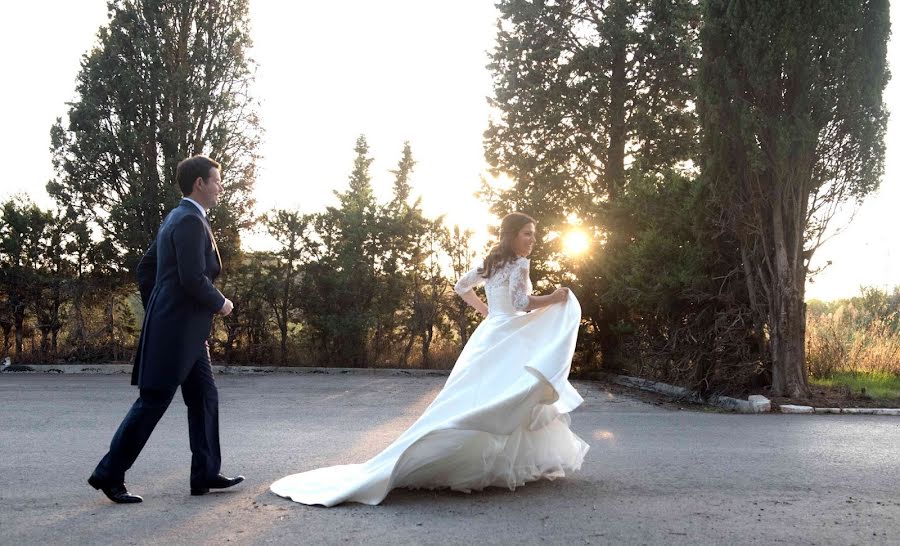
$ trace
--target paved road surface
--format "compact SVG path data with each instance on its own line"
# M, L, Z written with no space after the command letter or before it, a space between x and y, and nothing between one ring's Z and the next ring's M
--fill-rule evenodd
M472 494L423 491L395 491L378 507L351 504L329 509L299 505L268 493L268 483L286 474L325 465L360 462L375 454L415 419L444 383L441 377L297 375L219 376L224 473L245 473L247 481L234 490L195 498L188 495L189 453L185 409L178 396L127 479L132 490L146 497L142 505L115 506L84 482L136 394L125 376L58 376L3 374L0 379L0 544L258 544L888 544L900 544L900 417L740 415L663 408L611 393L591 382L575 382L587 402L573 414L573 429L593 446L580 473L563 480L530 483L514 492L498 489Z

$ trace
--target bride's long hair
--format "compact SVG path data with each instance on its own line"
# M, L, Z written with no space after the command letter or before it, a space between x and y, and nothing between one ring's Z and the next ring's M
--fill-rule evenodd
M490 250L478 272L484 278L490 278L495 271L504 265L517 259L518 255L514 251L512 247L512 243L515 239L523 227L530 223L536 224L535 220L526 214L519 212L514 212L507 215L502 219L499 234L499 240Z

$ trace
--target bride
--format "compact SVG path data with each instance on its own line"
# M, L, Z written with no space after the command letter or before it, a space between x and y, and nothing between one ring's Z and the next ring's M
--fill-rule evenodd
M532 296L528 258L535 242L535 221L523 213L512 213L502 219L499 243L492 248L481 266L468 272L457 283L454 291L486 318L473 333L459 357L443 389L416 422L383 451L365 463L327 467L284 477L271 485L271 492L303 504L331 506L347 501L378 505L393 488L446 488L467 492L493 486L513 488L541 478L554 479L579 469L589 446L569 429L569 413L584 401L567 380L581 316L579 303L566 287L545 296ZM483 283L487 297L487 306L472 290Z

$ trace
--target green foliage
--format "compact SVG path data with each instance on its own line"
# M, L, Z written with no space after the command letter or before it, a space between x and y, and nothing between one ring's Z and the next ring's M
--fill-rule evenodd
M814 377L809 381L814 385L829 387L844 387L853 394L868 396L872 398L893 401L900 399L900 376L888 373L867 373L844 372L821 378Z
M323 351L331 361L354 367L366 366L368 362L367 334L374 321L371 305L376 293L376 258L379 248L377 217L377 207L372 190L369 170L372 160L365 137L360 135L355 146L356 155L347 191L335 193L339 201L339 207L331 207L315 218L314 229L321 239L316 262L309 264L302 281L303 311L311 327L319 333Z
M605 4L589 0L573 0L551 4L521 0L508 0L497 3L501 13L496 48L490 67L494 74L494 96L491 102L498 114L485 135L487 159L496 170L508 173L515 181L514 187L491 196L498 215L516 209L536 212L547 229L560 226L569 212L606 224L602 204L617 197L625 183L625 153L643 164L644 171L653 172L690 158L695 143L696 123L689 101L692 97L691 77L696 59L697 10L691 1L637 2L618 0Z
M443 229L442 248L450 262L451 279L458 279L468 272L477 256L471 245L472 230L461 230L457 225L450 229ZM462 349L480 319L478 314L460 298L450 296L447 314L455 329L459 340L459 348Z
M222 163L225 190L220 205L210 216L225 260L239 248L238 230L249 225L252 207L251 191L255 176L256 149L259 141L259 125L248 90L253 78L253 62L245 55L250 43L247 0L197 2L190 0L116 0L109 3L109 24L99 30L97 46L84 56L78 77L76 100L71 104L66 125L59 119L50 132L57 176L46 188L62 207L72 210L80 220L94 221L118 253L117 267L132 268L150 243L165 215L181 196L174 182L175 167L180 160L195 154L207 154Z
M63 209L59 217L30 206L9 204L10 221L4 223L0 317L5 354L14 330L21 350L23 341L41 334L41 351L32 358L123 359L134 340L142 310L133 306L134 283L126 272L147 248L164 216L181 196L173 181L178 160L201 152L223 163L224 198L210 216L226 267L218 285L236 304L233 314L215 323L211 347L232 362L330 363L343 366L363 366L384 363L412 365L412 349L420 344L421 361L428 363L436 351L443 365L456 346L447 316L451 303L444 248L453 253L453 269L458 273L460 259L469 255L467 234L451 238L441 219L427 219L411 195L415 162L407 142L395 169L394 195L388 203L377 203L372 192L370 171L373 160L363 135L356 141L356 155L346 190L336 193L337 205L311 216L288 210L273 210L264 216L264 225L279 246L274 252L241 253L239 231L253 222L251 194L260 129L249 90L255 65L245 54L250 45L247 0L199 3L188 0L115 0L109 3L109 23L100 30L96 47L85 55L67 121L59 120L51 129L53 159L57 174L47 188ZM472 315L454 302L459 336L465 339L472 327ZM63 347L57 351L57 333L63 333Z
M243 253L235 258L219 285L220 290L229 296L234 303L234 310L230 315L222 319L223 335L215 336L213 348L221 348L223 360L232 363L250 363L260 365L269 365L274 361L281 361L281 355L274 350L272 341L274 337L273 324L278 321L273 319L272 305L278 305L277 294L278 271L283 270L284 264L274 255L267 253Z
M781 369L770 364L786 358L784 338L796 345L807 265L837 205L862 198L877 186L884 162L887 1L770 3L664 0L500 0L497 44L490 65L494 75L494 116L485 135L486 156L494 171L511 177L511 187L483 187L496 215L518 210L534 215L545 238L533 257L532 272L539 292L561 282L573 288L584 308L576 370L587 370L600 362L701 389L739 391ZM0 323L5 353L13 331L20 355L26 338L41 336L40 357L125 358L138 328L132 282L121 274L134 263L179 195L172 181L176 162L200 152L224 163L225 199L211 217L227 267L219 286L236 304L234 312L217 324L212 346L230 362L307 362L345 366L447 364L479 320L449 288L475 259L469 234L425 216L413 194L414 158L407 142L395 167L392 198L377 202L370 183L373 161L364 135L359 137L345 191L336 192L336 205L314 215L275 209L264 216L264 225L279 246L274 252L241 253L239 230L253 222L251 194L260 129L249 92L254 64L249 58L248 1L113 0L96 47L85 56L66 124L60 120L51 131L56 178L47 186L64 214L50 214L20 200L3 204L0 238ZM869 290L843 305L810 302L810 362L869 362L874 371L895 360L898 295ZM573 227L587 231L593 248L586 256L565 256L560 236ZM790 329L772 318L789 316ZM61 332L65 351L57 351L56 338ZM699 55L701 14L704 57Z
M109 358L121 358L123 347L131 345L136 338L137 324L133 313L123 302L133 290L130 286L123 292L120 280L112 265L115 255L110 244L93 242L88 225L71 217L40 209L28 200L13 198L3 204L0 225L0 321L4 337L2 353L6 353L11 346L10 335L15 330L16 358L51 359L65 357L81 360L91 360L98 352ZM31 336L31 354L25 353L25 340ZM39 344L35 348L34 335L40 335ZM63 344L59 344L61 332Z
M623 302L633 310L654 315L674 312L687 299L703 290L707 281L710 247L704 235L705 204L699 181L670 172L667 177L633 176L629 184L629 191L620 205L631 220L634 235L631 243L616 257L608 290L603 296L605 300Z
M810 320L826 315L839 316L855 327L865 327L876 321L884 321L900 330L900 286L894 287L893 291L889 292L872 286L861 286L858 295L850 298L829 301L811 300L807 302L807 313Z
M533 216L548 240L566 231L572 217L591 234L596 255L577 260L567 259L556 245L541 245L532 258L532 271L548 283L567 282L575 286L592 329L588 342L601 344L607 366L617 366L619 333L627 314L623 301L608 294L623 252L635 235L627 207L621 205L632 179L657 175L686 167L697 145L697 120L691 103L697 55L698 9L694 2L568 0L554 3L508 0L497 3L501 14L491 68L494 74L494 96L491 101L497 114L485 134L486 156L495 171L506 173L515 181L510 188L485 187L483 194L499 216L518 209ZM589 347L586 352L593 355L599 349Z
M411 203L411 178L415 165L410 144L406 142L396 169L391 171L395 175L392 200L385 206L379 208L378 221L380 255L377 261L378 265L379 287L372 304L375 317L375 328L372 346L372 358L376 361L388 356L396 346L406 344L398 363L406 367L413 343L421 329L417 319L418 283L421 262L428 253L423 253L420 243L429 226L429 222L422 213L418 199Z
M29 200L22 198L14 198L4 203L0 215L0 282L4 296L4 313L7 323L15 328L15 353L17 357L22 357L25 319L32 305L39 301L40 291L40 276L46 233L51 220L50 215L42 211Z
M450 323L446 318L452 300L442 261L444 250L451 246L457 270L459 261L471 255L463 247L468 244L468 235L456 234L455 247L441 219L430 220L423 215L418 200L411 201L411 177L415 164L410 145L406 143L394 174L394 194L389 202L381 204L374 199L369 174L372 162L365 137L361 136L356 143L356 155L346 191L336 193L338 204L322 213L304 217L293 212L281 211L269 217L269 228L281 244L282 250L276 257L279 269L266 268L271 294L285 294L289 289L296 297L279 299L283 311L274 312L282 334L284 354L288 323L295 322L298 328L295 343L308 345L317 361L342 366L370 366L385 362L395 365L409 365L413 347L420 343L422 363L430 364L433 343L437 336L451 338ZM292 249L296 265L295 286L288 289L289 279L278 271L286 271ZM464 311L460 328L464 337L469 331L468 316Z
M703 50L698 101L704 128L703 169L722 211L723 226L738 240L749 296L757 320L768 332L775 393L798 396L805 392L803 295L809 263L834 212L847 200L860 199L876 188L883 170L886 111L881 97L888 78L886 51L889 26L888 1L844 2L839 0L763 3L710 0L704 3Z
M311 233L313 218L308 215L302 215L296 211L282 210L274 210L265 217L266 228L280 246L280 250L275 253L275 265L266 277L266 281L260 294L270 306L274 315L281 337L280 359L283 365L287 360L287 342L289 325L300 320L299 313L299 297L300 291L298 276L300 269L314 257L315 251Z

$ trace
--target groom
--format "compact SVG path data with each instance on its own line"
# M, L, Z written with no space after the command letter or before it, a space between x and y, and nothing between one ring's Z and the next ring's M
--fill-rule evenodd
M179 206L171 211L160 228L157 237L137 267L138 284L146 313L139 341L131 383L139 386L140 394L114 435L109 449L87 482L116 503L142 503L142 497L129 493L124 484L124 474L133 464L180 386L188 412L190 447L192 454L190 489L192 495L203 495L211 490L230 487L243 481L243 476L229 478L220 473L221 461L218 424L218 395L211 368L207 340L210 333L214 314L228 316L234 305L211 284L221 271L221 260L206 215L207 210L215 205L222 190L219 163L200 155L181 161L176 167L176 180L184 196Z

